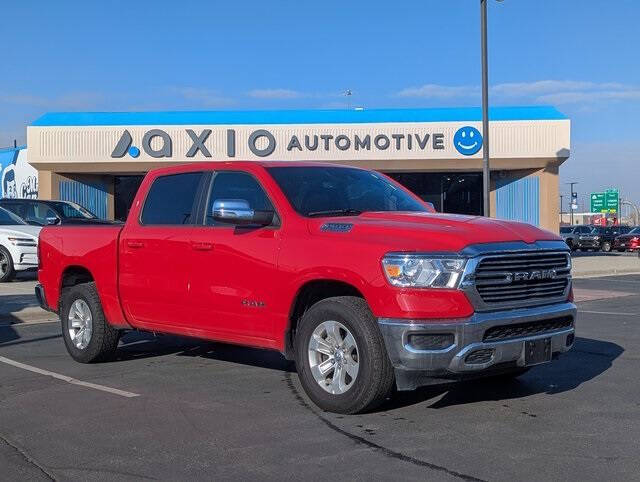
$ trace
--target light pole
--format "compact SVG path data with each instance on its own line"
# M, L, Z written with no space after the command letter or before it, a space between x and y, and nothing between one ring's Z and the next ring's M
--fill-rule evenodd
M487 42L487 0L480 0L481 12L481 44L482 66L482 131L483 141L482 145L483 155L483 213L485 217L490 217L490 172L489 149L489 130L488 107L488 65Z
M568 182L570 183L565 183L569 185L570 185L571 192L570 207L570 222L573 227L574 215L573 210L574 203L574 199L576 200L574 205L577 205L577 193L574 192L573 186L579 182Z

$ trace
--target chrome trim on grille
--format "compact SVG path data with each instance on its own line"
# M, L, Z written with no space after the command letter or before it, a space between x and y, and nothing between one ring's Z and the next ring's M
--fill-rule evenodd
M477 311L490 311L541 305L566 301L571 287L571 258L566 244L562 241L544 241L528 244L523 242L501 243L469 246L462 253L470 256L459 288L465 292ZM526 276L524 279L513 279L514 275ZM535 278L527 279L533 273ZM479 267L482 272L478 273Z

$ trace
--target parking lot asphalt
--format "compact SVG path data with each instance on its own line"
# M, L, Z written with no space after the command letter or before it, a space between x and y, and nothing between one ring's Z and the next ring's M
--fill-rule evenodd
M65 353L58 323L45 321L0 326L0 479L11 480L251 479L464 480L637 480L640 469L640 388L637 375L640 368L640 275L575 280L579 312L575 349L553 363L537 367L513 382L479 381L434 387L398 394L377 412L348 416L319 412L304 395L293 366L276 353L182 338L134 333L124 336L116 361L92 365L77 364ZM0 287L0 307L18 285L33 286L30 280Z

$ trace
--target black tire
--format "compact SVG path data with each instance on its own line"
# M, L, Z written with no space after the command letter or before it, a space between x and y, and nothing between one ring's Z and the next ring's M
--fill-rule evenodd
M112 327L105 318L95 284L94 282L79 284L63 291L60 314L64 341L68 352L73 359L81 363L88 363L111 360L115 354L121 331ZM90 309L92 318L92 333L88 345L82 349L77 348L72 341L69 331L69 315L72 304L77 300L84 300Z
M607 241L604 241L601 246L601 250L604 252L610 252L611 250L611 243Z
M13 261L12 257L8 250L2 246L0 246L0 260L5 259L6 261L6 269L3 273L0 268L0 282L6 282L10 281L14 278L16 273L14 268Z
M386 351L383 338L376 321L365 300L355 297L343 296L329 298L316 303L305 313L299 323L295 340L296 364L301 384L309 397L321 410L344 414L353 414L371 410L383 402L392 392L394 385L394 371ZM342 394L332 394L322 388L312 375L308 352L310 338L317 327L324 322L329 320L339 322L350 331L357 344L359 369L352 386Z
M617 249L618 252L624 252L627 250L623 249Z

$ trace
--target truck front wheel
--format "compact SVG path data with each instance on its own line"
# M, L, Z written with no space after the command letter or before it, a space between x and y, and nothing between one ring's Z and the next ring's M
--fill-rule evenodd
M296 364L302 386L313 402L323 410L339 413L350 414L371 410L384 401L392 391L394 384L394 373L376 320L363 299L349 296L327 298L313 305L303 316L299 323L295 339L296 357Z
M115 353L119 340L120 332L109 324L105 318L95 284L91 282L79 284L68 289L63 293L62 304L60 314L64 341L68 352L74 360L83 363L89 363L111 359Z

